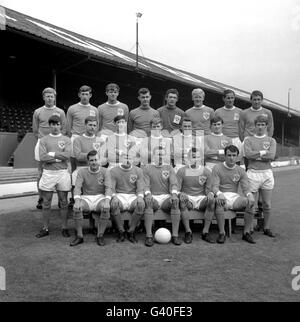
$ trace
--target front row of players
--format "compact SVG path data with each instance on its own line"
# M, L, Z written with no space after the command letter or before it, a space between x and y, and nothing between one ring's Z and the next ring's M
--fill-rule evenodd
M233 145L227 146L224 150L225 161L217 164L213 167L212 172L202 164L200 151L194 147L189 150L188 157L188 164L180 168L176 174L172 166L163 163L166 150L159 146L153 149L153 162L140 168L133 164L131 155L125 153L122 157L119 165L109 169L102 167L97 151L93 150L87 153L88 167L83 167L78 170L74 193L75 203L73 209L76 231L76 237L69 245L74 246L83 243L83 212L92 212L94 218L97 225L97 236L96 241L99 246L105 246L104 234L111 218L115 223L118 230L118 242L123 242L126 237L133 243L137 242L135 235L135 229L143 218L146 234L145 245L151 247L154 243L152 229L156 210L160 209L170 214L172 226L172 241L176 246L181 244L178 234L181 219L185 229L184 242L192 243L193 236L190 226L189 210L204 210L204 226L202 234L202 239L209 243L216 243L209 231L212 220L215 215L218 224L219 232L217 243L223 244L226 239L224 227L226 210L240 210L245 212L245 225L242 239L249 243L255 243L251 233L256 201L258 197L258 191L261 191L264 215L264 234L270 237L275 237L270 228L271 202L271 196L274 184L274 180L270 162L274 159L276 151L276 141L266 135L267 121L262 115L255 120L256 136L245 138L244 147L245 156L249 159L249 163L247 172L237 164L239 149ZM49 120L51 133L40 140L40 158L44 163L44 170L39 185L44 197L43 216L43 229L35 236L39 238L49 235L48 228L53 191L57 191L62 219L62 234L65 238L70 236L67 227L67 194L71 187L71 182L68 170L68 162L71 152L71 140L60 133L60 118L53 115ZM123 211L129 211L131 215L128 231L124 229ZM243 196L237 193L240 187Z

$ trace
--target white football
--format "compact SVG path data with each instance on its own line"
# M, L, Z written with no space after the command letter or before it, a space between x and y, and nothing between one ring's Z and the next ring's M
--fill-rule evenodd
M170 242L171 238L171 234L169 230L165 228L159 228L155 233L154 238L158 243L162 244L166 244Z

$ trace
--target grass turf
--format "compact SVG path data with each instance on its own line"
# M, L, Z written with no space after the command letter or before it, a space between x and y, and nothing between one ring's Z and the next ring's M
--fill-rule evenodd
M0 265L6 269L7 279L7 291L0 291L0 301L123 301L127 302L150 301L300 301L300 293L292 290L291 286L292 276L291 271L294 266L300 266L300 241L299 194L300 170L292 170L275 173L276 186L273 197L273 229L278 235L274 240L255 232L256 245L251 245L242 241L240 231L223 245L208 244L201 240L199 231L194 231L194 242L190 245L183 244L180 246L155 244L151 249L144 246L144 234L138 234L139 243L134 245L126 241L121 244L116 243L114 234L106 235L107 246L103 247L97 246L93 235L85 235L85 243L73 248L69 246L70 240L62 237L60 231L60 221L57 211L52 218L50 236L42 239L34 238L41 225L41 215L39 211L27 209L0 215ZM36 198L32 199L34 207ZM215 228L212 233L217 236ZM73 228L72 219L70 223Z

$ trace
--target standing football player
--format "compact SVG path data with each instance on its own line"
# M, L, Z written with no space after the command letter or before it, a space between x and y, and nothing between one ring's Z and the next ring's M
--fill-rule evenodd
M244 147L245 157L249 160L247 173L250 184L250 188L255 197L256 202L258 199L259 192L260 192L264 217L264 234L270 237L275 237L275 235L270 228L271 206L271 199L274 186L274 178L271 163L275 158L276 150L276 140L267 135L268 118L260 114L255 120L255 136L245 138Z
M50 134L41 138L39 146L39 154L40 160L44 163L42 176L39 183L39 188L42 192L43 202L43 208L42 212L43 218L43 227L36 236L38 238L44 237L49 235L49 224L51 212L51 206L53 193L56 189L60 206L60 212L62 219L62 233L63 237L70 237L67 226L67 218L68 212L67 195L71 188L71 179L68 170L68 163L71 151L71 139L61 134L61 119L56 115L54 115L49 118Z

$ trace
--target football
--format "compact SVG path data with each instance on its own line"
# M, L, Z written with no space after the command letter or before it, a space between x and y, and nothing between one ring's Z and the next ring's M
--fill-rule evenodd
M161 244L166 244L170 242L171 238L171 234L169 230L165 228L159 228L155 233L154 237L156 242L160 243Z

